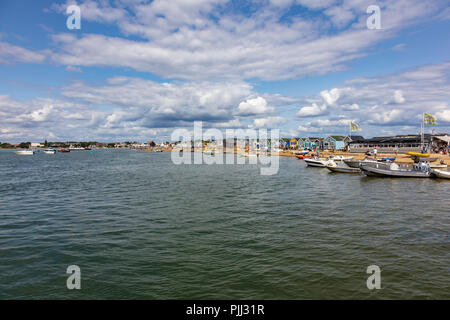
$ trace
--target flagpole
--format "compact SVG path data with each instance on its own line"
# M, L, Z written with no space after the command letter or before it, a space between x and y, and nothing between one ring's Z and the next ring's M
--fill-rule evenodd
M421 147L422 151L424 147L424 120L425 116L423 115L426 113L423 113L421 128Z

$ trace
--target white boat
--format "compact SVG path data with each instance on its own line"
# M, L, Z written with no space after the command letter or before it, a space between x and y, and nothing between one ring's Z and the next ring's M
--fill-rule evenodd
M15 154L20 155L34 155L34 151L32 150L20 150L15 152L17 153Z
M375 164L377 165L366 164L361 165L361 169L367 176L390 177L401 177L405 178L409 177L414 178L428 178L431 176L431 172L426 165L420 166L422 165L414 165L412 169L403 169L397 163L392 163L388 165Z
M304 159L304 160L307 165L307 166L314 167L318 167L325 168L327 165L332 164L333 160L324 158L320 158L316 159L313 158L309 159Z
M349 167L350 166L343 164L345 165L338 165L334 166L332 165L328 165L325 167L331 171L331 172L346 173L360 173L362 169Z
M331 156L330 158L334 160L335 161L341 161L350 160L354 159L354 156L343 156L340 155L336 156Z
M443 178L450 179L450 171L439 170L437 169L433 169L432 172L433 175L439 178Z
M45 149L44 152L46 154L56 154L56 150L54 149Z

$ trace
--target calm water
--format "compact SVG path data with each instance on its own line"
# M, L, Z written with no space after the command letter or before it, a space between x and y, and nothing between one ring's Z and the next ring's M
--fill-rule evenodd
M12 151L0 151L0 298L53 299L137 299L307 299L450 298L449 181L368 178L357 175L331 174L325 169L306 168L304 162L291 158L281 158L279 174L272 176L260 176L257 165L172 165L169 153L106 150L72 152L68 154L18 156ZM366 286L366 267L373 264L381 266L382 290L369 291ZM66 267L74 264L81 267L82 289L69 291L66 287Z

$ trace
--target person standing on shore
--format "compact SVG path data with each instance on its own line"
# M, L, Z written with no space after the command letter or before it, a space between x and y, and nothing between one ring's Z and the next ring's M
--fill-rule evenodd
M398 147L399 146L395 145L394 152L394 153L397 158L398 152Z
M373 151L374 158L376 161L377 157L377 147L376 145Z

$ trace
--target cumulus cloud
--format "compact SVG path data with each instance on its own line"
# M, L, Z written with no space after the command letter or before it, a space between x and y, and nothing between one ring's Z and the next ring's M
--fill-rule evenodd
M415 132L420 130L421 114L427 112L438 115L438 125L441 124L444 131L448 123L449 109L448 102L450 98L450 87L448 75L450 70L450 62L441 64L424 66L405 72L370 78L357 78L343 83L341 87L325 90L305 100L316 101L310 106L304 107L297 113L297 117L317 117L322 119L302 124L306 128L330 126L336 127L343 126L348 120L341 119L336 115L342 112L341 117L355 119L361 126L371 128L383 126L395 127L399 130L410 130L416 128Z
M297 112L296 116L299 117L309 117L323 115L326 113L327 108L326 104L319 105L315 103L311 104L313 105L303 107Z
M439 122L441 122L450 123L450 106L448 105L446 105L442 107L444 110L436 113L437 118Z
M340 92L338 88L334 88L330 90L331 91L325 90L320 92L320 94L323 99L326 103L326 104L330 106L335 104L339 98L340 96Z
M394 93L394 103L399 104L403 104L401 103L405 102L405 98L403 96L403 92L400 90L396 90Z
M238 113L241 115L259 115L274 112L274 108L267 105L267 101L264 98L260 97L256 97L258 98L250 99L241 102L238 107Z
M255 119L254 120L252 125L249 125L249 128L256 128L254 129L261 128L276 128L286 121L284 118L277 116L273 117L269 117L265 118Z

